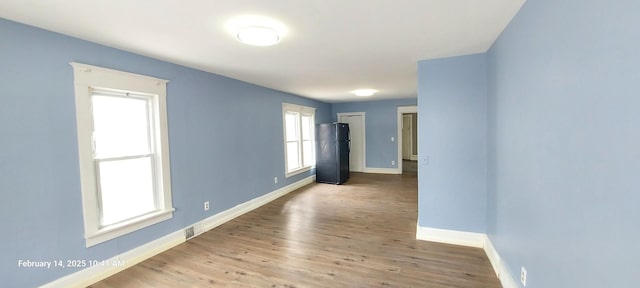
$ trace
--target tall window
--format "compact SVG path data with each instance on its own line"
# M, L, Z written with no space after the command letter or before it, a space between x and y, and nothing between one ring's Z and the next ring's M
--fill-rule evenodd
M314 130L315 122L315 108L296 105L293 104L283 103L284 126L285 166L285 174L287 177L308 171L315 165L315 145L314 138L315 134Z
M70 63L74 68L76 95L76 105L81 181L85 227L85 236L88 247L156 223L171 218L173 210L171 201L166 114L166 81L154 78L76 63Z

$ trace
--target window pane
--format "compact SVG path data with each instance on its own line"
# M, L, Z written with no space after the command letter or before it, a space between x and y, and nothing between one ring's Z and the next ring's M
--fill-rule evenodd
M303 166L312 166L314 162L313 144L314 143L310 140L305 140L307 141L303 141L303 157L304 161Z
M309 116L303 116L301 117L302 121L302 139L305 140L311 139L312 128L312 124L311 117Z
M150 153L149 136L149 117L147 111L148 100L137 98L93 95L92 100L95 135L96 155L98 159L105 158L138 155Z
M286 141L294 141L298 140L298 128L297 124L298 113L292 112L286 112L285 117L285 121L286 131L285 129L286 137Z
M298 143L296 142L289 142L286 144L287 148L287 156L288 170L291 171L300 168L299 159L299 152Z
M148 213L156 209L153 184L152 162L150 157L124 160L99 162L100 196L102 207L102 225L105 226Z

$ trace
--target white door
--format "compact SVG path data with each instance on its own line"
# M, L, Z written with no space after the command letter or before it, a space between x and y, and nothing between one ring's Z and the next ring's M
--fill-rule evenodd
M403 145L402 150L403 159L411 160L410 159L412 154L412 145L413 141L412 136L412 116L410 115L405 115L407 114L403 115L402 132L402 141Z
M364 114L340 114L338 118L338 122L345 123L349 123L351 141L350 160L350 171L359 172L363 172L365 165L365 154L364 123Z

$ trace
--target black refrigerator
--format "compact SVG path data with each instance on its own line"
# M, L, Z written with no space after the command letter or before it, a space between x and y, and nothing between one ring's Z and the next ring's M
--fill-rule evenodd
M316 182L335 184L341 184L348 180L349 176L349 148L350 150L349 125L346 123L329 123L325 124L316 124Z

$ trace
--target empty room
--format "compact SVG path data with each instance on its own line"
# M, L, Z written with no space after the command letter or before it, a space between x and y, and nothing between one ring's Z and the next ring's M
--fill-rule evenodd
M550 0L379 0L231 1L227 0L159 1L0 0L0 211L1 287L370 287L497 288L636 287L640 255L640 180L640 1Z

